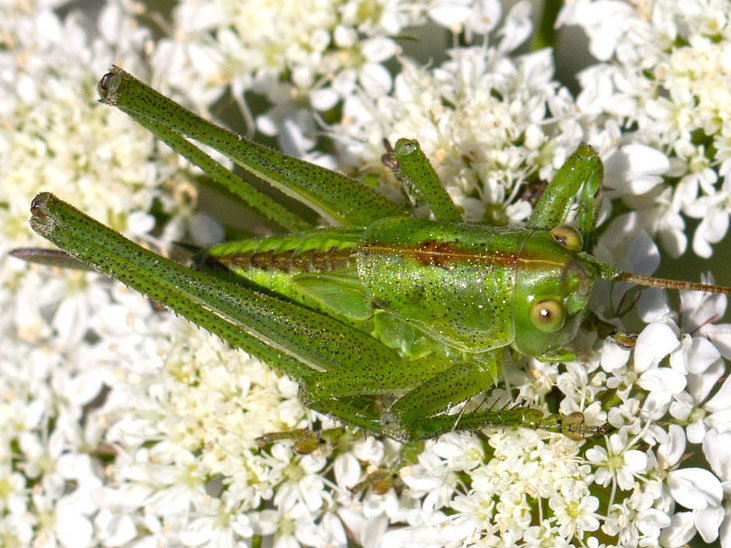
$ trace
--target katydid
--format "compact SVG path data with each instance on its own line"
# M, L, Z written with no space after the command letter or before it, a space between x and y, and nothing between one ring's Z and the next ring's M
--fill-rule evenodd
M543 360L571 359L570 345L587 315L593 284L598 280L626 281L640 285L729 293L731 288L641 276L624 272L589 255L595 238L597 199L603 179L602 162L591 148L582 144L548 184L525 226L497 227L463 222L417 142L401 138L383 159L404 183L414 202L432 209L434 221L413 217L413 205L396 204L357 180L271 150L203 120L115 66L98 82L101 101L122 110L250 205L293 234L225 243L208 250L198 270L190 269L147 251L48 193L39 194L31 204L31 227L80 262L119 280L299 381L302 402L347 424L405 441L429 438L453 430L477 430L490 426L523 426L561 432L577 440L601 430L601 426L584 424L582 413L546 415L540 410L524 407L451 413L454 407L491 388L499 379L506 350ZM329 220L333 226L318 229L253 189L198 148L192 141L212 147ZM574 204L574 227L567 225Z

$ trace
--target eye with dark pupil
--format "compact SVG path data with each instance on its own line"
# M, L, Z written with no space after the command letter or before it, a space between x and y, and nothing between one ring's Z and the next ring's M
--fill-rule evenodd
M560 226L551 230L550 233L556 242L566 249L573 251L579 251L582 246L582 238L579 232L575 229L569 226Z
M555 299L543 299L532 304L530 311L530 319L534 326L541 331L551 333L559 330L564 325L564 313L562 303Z

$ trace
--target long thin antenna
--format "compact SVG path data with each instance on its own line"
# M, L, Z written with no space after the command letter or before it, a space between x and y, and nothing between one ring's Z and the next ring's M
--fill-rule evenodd
M622 272L611 279L618 281L623 281L643 286L664 288L668 289L689 290L727 294L731 294L731 287L709 284L667 279L641 275L627 272Z

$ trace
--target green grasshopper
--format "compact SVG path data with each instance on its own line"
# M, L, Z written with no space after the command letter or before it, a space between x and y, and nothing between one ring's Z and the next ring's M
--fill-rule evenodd
M506 350L547 361L571 359L570 344L587 316L592 287L596 280L626 281L639 285L731 293L731 288L640 276L622 271L591 256L603 169L599 156L588 146L580 146L546 187L525 226L496 227L464 222L417 142L401 138L383 159L404 183L416 204L428 206L435 220L413 217L414 205L396 204L357 180L271 150L203 120L115 66L98 83L101 102L119 108L264 215L293 234L225 243L206 251L199 269L190 269L145 250L47 192L37 196L31 204L32 228L82 263L115 278L299 381L302 401L310 408L349 424L404 441L424 439L453 430L477 430L490 426L523 426L561 432L577 440L602 429L585 424L582 413L548 415L528 407L450 412L453 408L494 386L500 376ZM332 227L316 228L253 188L216 162L188 139L215 148L239 165L302 202L332 223ZM576 210L574 227L566 225L572 208Z

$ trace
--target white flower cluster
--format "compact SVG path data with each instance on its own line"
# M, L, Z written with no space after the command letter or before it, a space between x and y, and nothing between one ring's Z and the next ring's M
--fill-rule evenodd
M256 129L268 135L280 134L280 144L288 154L306 156L317 143L313 135L318 129L312 110L325 111L337 107L339 102L363 90L374 96L390 93L393 77L384 64L401 51L396 39L410 28L430 21L458 31L486 33L498 23L501 11L499 1L441 0L327 0L245 1L217 0L210 2L183 0L174 9L174 27L169 38L161 40L154 55L155 63L175 86L204 110L229 88L245 116L251 117L244 99L244 91L252 91L265 97L273 104L266 114L257 116ZM312 151L312 159L327 162L318 151Z
M550 178L582 141L583 131L575 115L575 107L568 91L553 80L553 63L551 51L546 49L515 57L509 55L526 40L531 33L530 10L526 3L518 3L507 15L496 46L458 48L448 51L448 61L429 69L404 59L392 95L372 94L365 90L344 102L342 122L330 128L334 141L344 149L348 162L385 174L388 170L380 163L384 136L393 141L404 136L416 139L428 154L439 176L456 204L464 209L466 219L501 224L519 223L530 214L530 205L518 195L523 183L539 175L544 180Z
M728 544L728 523L721 527L728 509L722 483L728 480L731 455L719 446L731 430L731 383L724 378L730 357L731 324L712 324L726 312L726 296L686 292L681 293L682 321L678 321L660 292L654 305L645 305L643 318L648 324L638 336L633 354L607 342L601 352L600 367L589 381L590 385L616 388L617 402L608 412L607 421L618 430L609 437L607 448L592 448L585 455L596 468L595 482L606 486L611 484L613 495L603 530L612 535L619 535L620 545L630 545L634 542L654 544L660 540L663 546L680 546L690 541L697 531L706 543L715 541L721 531L723 546ZM684 464L684 459L694 454L693 465L702 462L701 454L710 465L710 471L704 467ZM617 502L613 493L628 493ZM623 529L630 518L634 520L630 529ZM668 427L662 424L666 419L673 423Z
M693 250L704 257L725 236L731 203L729 179L729 7L719 0L637 2L568 1L558 21L584 26L598 63L582 71L577 100L555 80L551 49L518 54L533 31L530 5L518 1L504 16L497 0L316 0L284 2L180 1L159 40L134 17L143 6L123 0L108 0L93 22L74 11L60 19L53 2L4 2L0 8L0 310L0 546L245 546L263 541L275 546L590 546L682 546L695 536L731 548L731 380L731 324L716 323L726 311L726 297L692 292L682 293L680 316L659 290L646 290L635 306L644 326L631 350L587 332L576 341L578 360L563 365L522 358L519 367L506 367L502 401L518 394L525 405L558 405L563 414L580 410L591 424L607 423L608 434L580 442L539 430L498 429L481 434L454 432L413 447L347 430L341 433L299 403L296 383L119 285L87 272L27 265L8 255L10 248L44 244L28 229L28 205L37 191L53 191L102 222L164 252L189 229L204 227L198 240L215 241L218 228L195 210L196 196L186 164L115 109L96 104L95 83L113 62L207 113L228 89L245 114L247 90L264 95L271 106L252 121L263 133L278 134L286 150L346 169L378 174L384 193L400 194L381 159L384 138L416 137L467 220L516 225L530 215L532 196L582 141L592 144L605 159L607 195L597 255L627 270L650 275L660 255L648 236L658 235L671 255L686 250L683 215L702 219L693 239ZM402 55L400 39L428 21L457 34L466 45L449 49L444 60L425 66ZM259 449L257 436L314 426L333 436L308 455L295 454L290 439ZM596 313L622 328L614 309L633 295L626 288L595 285ZM325 134L338 152L315 148ZM622 199L621 214L612 214L613 199Z
M37 192L52 191L114 228L154 245L161 242L148 234L155 227L154 204L176 225L189 196L178 190L179 198L164 188L182 184L188 177L178 156L160 148L153 138L125 116L96 102L95 83L113 61L143 73L143 52L151 43L151 33L125 14L118 3L111 2L100 12L96 28L78 12L61 19L41 2L34 10L30 3L3 2L0 8L0 143L0 310L0 393L0 472L1 494L0 546L88 546L100 543L99 530L93 522L100 509L92 494L105 484L103 432L89 414L102 403L109 387L114 395L120 380L130 374L120 363L151 375L160 362L157 345L144 336L148 329L167 335L178 321L171 316L155 314L148 301L97 275L76 270L31 266L8 255L11 248L48 245L29 230L29 205ZM176 237L167 229L167 240Z
M725 0L693 0L681 2L658 0L633 6L626 2L577 0L568 3L560 17L561 23L582 26L588 35L590 51L602 62L585 69L578 76L582 88L576 102L590 124L617 133L617 144L641 143L662 152L667 158L664 164L656 157L659 174L671 185L660 185L661 178L635 180L627 187L615 189L633 210L615 220L617 233L639 223L652 235L658 233L667 252L676 257L685 251L687 243L682 214L701 220L693 236L692 250L701 257L712 255L712 245L722 240L727 234L731 209L731 125L728 120L731 103L731 8Z

